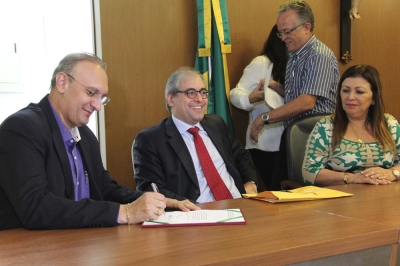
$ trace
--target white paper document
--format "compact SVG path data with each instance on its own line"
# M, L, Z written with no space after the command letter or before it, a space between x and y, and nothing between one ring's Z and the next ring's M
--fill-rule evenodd
M283 105L284 103L284 98L279 95L278 93L273 90L269 88L268 88L266 89L265 90L265 100L267 104L270 108L275 109Z
M264 87L268 87L268 85L270 81L273 67L273 63L271 63L264 71L265 76L264 77L265 80Z
M264 97L265 101L270 108L275 109L283 105L284 103L284 99L276 92L270 88L269 89L268 85L271 79L271 75L273 66L273 62L266 68L264 73L265 73L264 93Z
M240 209L226 209L222 210L199 210L187 212L179 211L166 212L162 215L156 220L143 221L142 227L153 227L176 226L203 225L213 225L236 224L246 224L245 220Z

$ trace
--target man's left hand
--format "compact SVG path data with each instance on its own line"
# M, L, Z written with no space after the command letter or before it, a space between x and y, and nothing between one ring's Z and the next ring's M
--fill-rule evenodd
M200 210L201 208L197 206L188 200L179 201L175 199L167 198L166 199L166 206L170 208L180 209L181 210L185 212L187 212L191 210Z
M256 194L258 193L256 184L252 182L248 182L244 184L244 189L245 187L246 194Z

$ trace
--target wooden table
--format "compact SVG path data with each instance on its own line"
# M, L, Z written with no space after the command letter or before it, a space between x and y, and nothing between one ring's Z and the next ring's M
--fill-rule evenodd
M400 228L400 182L394 182L389 185L378 185L356 184L332 186L330 188L354 194L354 196L345 198L339 201L333 201L329 200L317 201L297 202L293 204L300 208L330 213L337 215L341 215L345 217L351 217L358 220L374 222L374 223L386 225L390 227ZM393 246L392 259L392 264L400 266L400 245L397 244ZM400 242L400 233L398 237L398 242Z
M371 218L368 214L385 215L382 206L392 212L396 211L395 200L391 195L387 202L382 202L386 193L382 193L370 186L365 191L360 188L360 194L355 197L306 202L274 204L248 199L240 199L201 204L202 208L214 209L241 208L248 225L193 226L189 227L141 228L140 225L120 226L109 228L93 228L83 229L31 231L23 229L0 231L0 265L26 264L33 265L158 265L279 265L297 263L310 260L340 258L345 254L351 257L354 252L365 252L358 256L369 262L369 253L382 265L393 265L393 247L398 242L400 224L388 219L383 222L378 222L378 218ZM356 213L344 207L353 204L355 209L362 202L368 202L363 211ZM381 191L389 190L383 187L375 187ZM350 192L350 186L342 188ZM382 200L373 200L374 195Z
M330 188L354 194L354 196L341 199L340 201L326 200L317 201L297 202L293 205L303 208L350 217L361 220L369 221L382 224L393 227L400 228L400 182L394 182L389 185L352 184L348 185L331 186Z

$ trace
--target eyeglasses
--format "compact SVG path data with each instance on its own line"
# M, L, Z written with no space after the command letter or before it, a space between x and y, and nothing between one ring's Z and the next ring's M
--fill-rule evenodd
M277 35L280 39L281 38L290 34L295 30L301 26L305 24L304 23L302 24L301 24L289 30L281 31L277 33Z
M202 90L198 91L192 88L191 88L184 91L176 91L176 93L182 93L186 94L188 98L192 99L196 98L198 93L199 93L202 99L204 99L208 98L209 94L209 91L205 89L200 89Z
M94 92L89 89L81 83L75 79L72 75L68 74L66 75L71 78L78 83L87 90L88 95L92 98L100 99L102 104L105 106L106 105L110 102L111 99L109 97L100 95L99 96L98 92Z

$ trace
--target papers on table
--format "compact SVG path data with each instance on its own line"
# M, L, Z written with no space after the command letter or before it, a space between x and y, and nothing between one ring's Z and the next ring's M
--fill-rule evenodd
M243 194L244 197L254 199L265 201L273 203L284 202L302 201L311 200L323 199L343 197L354 195L352 194L343 192L331 189L312 186L307 186L295 189L286 191L265 191L258 194Z
M227 209L223 210L201 210L186 212L178 211L166 212L162 215L156 220L143 221L142 227L153 227L176 226L205 225L216 225L239 224L246 224L245 220L240 209Z

